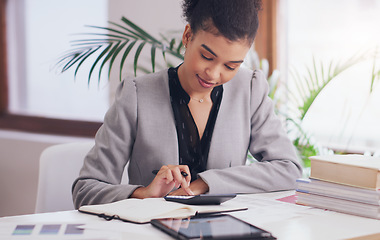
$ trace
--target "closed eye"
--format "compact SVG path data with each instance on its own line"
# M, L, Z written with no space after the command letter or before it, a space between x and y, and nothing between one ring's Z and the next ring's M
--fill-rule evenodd
M202 58L203 58L208 61L214 60L211 58L209 58L202 54L201 53Z
M227 65L224 66L227 68L227 69L232 71L236 69Z

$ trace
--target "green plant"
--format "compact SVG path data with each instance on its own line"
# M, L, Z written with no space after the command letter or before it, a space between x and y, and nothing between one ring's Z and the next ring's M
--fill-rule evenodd
M311 140L312 139L309 133L302 128L302 123L309 112L313 104L317 99L321 92L335 79L345 71L357 64L373 56L367 52L362 54L357 54L345 61L336 63L332 61L326 66L323 62L317 64L314 58L312 67L306 67L307 74L301 76L296 69L291 72L291 79L295 86L291 89L287 87L287 95L289 99L288 104L288 112L282 114L286 115L287 122L287 128L293 140L294 145L298 151L305 167L309 167L310 165L309 157L311 156L320 154L321 152L316 143ZM373 88L380 73L375 71L375 66L376 54L375 56L373 71L372 76L370 94L373 90Z
M306 76L302 76L295 70L291 71L291 75L296 87L295 91L288 89L289 96L298 108L297 115L298 113L297 119L298 118L302 121L305 117L314 101L323 89L333 80L340 74L354 65L362 61L368 57L365 55L358 55L352 57L345 62L336 64L332 61L328 64L326 73L326 68L323 63L317 64L314 58L312 67L306 67L308 75ZM302 99L297 99L299 95Z
M88 26L89 28L102 30L102 32L87 33L86 36L90 36L91 38L75 40L71 42L73 48L61 56L56 66L59 68L61 73L65 72L71 68L75 68L74 77L76 76L83 63L91 56L96 56L88 75L88 82L90 82L94 71L98 65L99 69L98 76L98 81L100 81L100 77L105 66L108 64L108 78L110 75L111 71L115 64L119 64L119 79L121 80L127 57L135 50L133 65L134 74L136 75L139 64L138 62L141 52L146 45L150 45L150 51L151 69L154 73L156 69L156 51L160 49L163 58L168 66L172 65L166 59L167 54L179 59L183 59L181 52L182 47L182 42L175 37L169 39L161 34L162 40L157 39L123 16L121 19L122 24L110 22L111 27ZM116 60L117 56L121 56L121 60Z

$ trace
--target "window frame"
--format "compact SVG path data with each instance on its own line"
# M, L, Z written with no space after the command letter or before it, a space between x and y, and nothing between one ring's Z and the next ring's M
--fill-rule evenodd
M0 129L13 130L35 133L85 137L94 137L102 122L91 121L69 120L36 116L13 114L8 111L9 99L7 64L6 19L6 5L8 0L0 0ZM255 42L257 49L260 58L265 58L269 61L270 71L276 68L276 12L278 0L265 0L263 3L263 9L260 13L260 27Z
M271 73L278 67L277 58L277 11L279 3L279 0L262 0L262 9L259 15L259 27L255 41L256 51L260 59L267 59L269 64L269 73Z

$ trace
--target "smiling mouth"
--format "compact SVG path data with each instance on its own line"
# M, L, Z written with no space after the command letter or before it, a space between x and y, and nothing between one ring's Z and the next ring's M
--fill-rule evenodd
M210 88L214 86L216 84L208 82L204 80L198 75L197 76L198 80L201 86L205 88Z

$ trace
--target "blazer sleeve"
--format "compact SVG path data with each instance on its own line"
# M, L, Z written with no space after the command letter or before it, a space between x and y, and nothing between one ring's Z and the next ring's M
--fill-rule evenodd
M286 133L279 118L275 115L273 102L268 96L269 88L266 79L261 71L255 71L251 82L250 107L250 138L247 152L249 151L257 161L255 161L249 165L246 165L242 162L241 166L237 166L221 169L210 169L198 175L208 184L210 193L253 193L294 189L296 181L302 174L302 168L298 161L295 149L292 143Z
M120 184L124 169L129 160L133 146L136 133L137 119L137 100L136 87L133 80L129 79L121 83L116 92L115 101L106 114L102 125L95 136L95 145L86 156L84 163L79 176L73 184L72 190L74 206L78 208L83 205L108 203L128 198L138 186L136 185Z

